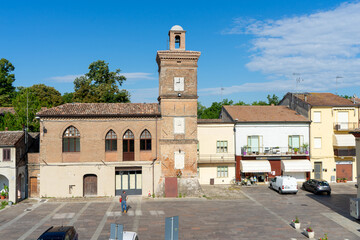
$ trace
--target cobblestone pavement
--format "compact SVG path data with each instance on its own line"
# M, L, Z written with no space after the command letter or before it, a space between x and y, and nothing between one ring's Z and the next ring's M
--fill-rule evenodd
M178 216L180 220L179 239L293 239L306 239L301 232L294 229L289 225L291 220L298 216L302 224L302 228L309 226L313 227L317 239L327 232L329 239L338 240L347 239L351 240L360 239L360 222L353 220L349 215L349 197L355 197L356 190L353 184L332 184L333 192L331 196L314 194L300 190L298 194L281 195L264 185L250 187L218 186L204 186L205 198L159 199L143 199L131 196L129 200L130 209L126 215L121 213L118 198L107 198L102 201L98 199L79 199L66 201L63 199L37 203L26 201L0 211L0 239L35 239L51 225L74 225L79 234L79 239L109 239L110 223L123 224L125 230L138 232L140 239L164 239L165 217Z

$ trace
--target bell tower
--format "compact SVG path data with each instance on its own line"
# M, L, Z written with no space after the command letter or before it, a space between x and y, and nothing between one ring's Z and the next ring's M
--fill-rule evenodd
M200 188L197 177L197 97L197 63L201 53L197 51L190 51L185 49L185 32L181 26L175 25L169 30L169 50L158 51L156 59L157 60L159 75L159 100L161 111L161 132L159 142L159 156L161 163L161 182L159 192L166 191L164 186L168 178L177 178L178 190L189 195L196 193Z

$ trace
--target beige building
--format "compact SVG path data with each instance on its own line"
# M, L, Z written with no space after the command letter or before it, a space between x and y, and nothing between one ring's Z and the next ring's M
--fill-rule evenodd
M0 134L0 192L5 191L5 186L9 187L8 188L8 201L16 202L26 197L26 181L27 177L26 166L26 152L25 133L22 131L1 131Z
M310 178L321 179L334 182L338 178L345 178L349 181L355 181L356 162L355 143L355 137L348 132L353 130L359 126L359 104L330 93L314 93L296 94L288 93L279 104L286 105L295 110L299 113L311 120L310 131L310 158L313 166L313 170Z
M107 196L119 195L124 189L129 194L147 195L152 194L171 196L177 196L178 192L189 194L197 193L200 189L197 176L197 62L201 52L185 51L185 32L180 26L176 25L169 32L169 50L158 51L156 59L159 67L159 103L77 103L67 104L39 112L37 115L40 119L40 154L37 161L34 154L31 159L31 166L34 170L32 176L34 182L40 183L38 189L40 197ZM38 165L39 173L36 169Z
M233 179L235 179L235 173L234 130L234 124L230 122L225 122L221 119L198 119L198 175L200 184L230 184Z

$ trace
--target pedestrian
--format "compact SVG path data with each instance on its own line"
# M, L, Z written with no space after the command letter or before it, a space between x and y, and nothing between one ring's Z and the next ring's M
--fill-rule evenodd
M126 213L127 211L127 207L126 202L128 197L127 196L126 192L124 190L120 197L121 198L120 202L121 200L121 208L123 213Z

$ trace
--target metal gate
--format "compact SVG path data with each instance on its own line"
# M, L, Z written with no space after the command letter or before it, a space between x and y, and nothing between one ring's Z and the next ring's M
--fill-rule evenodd
M116 170L115 179L115 188L116 186L115 193L116 195L120 195L124 190L129 195L141 195L142 193L142 172L143 171L138 168L136 169L118 169Z
M322 163L320 162L315 162L314 165L314 178L320 180L322 179Z

